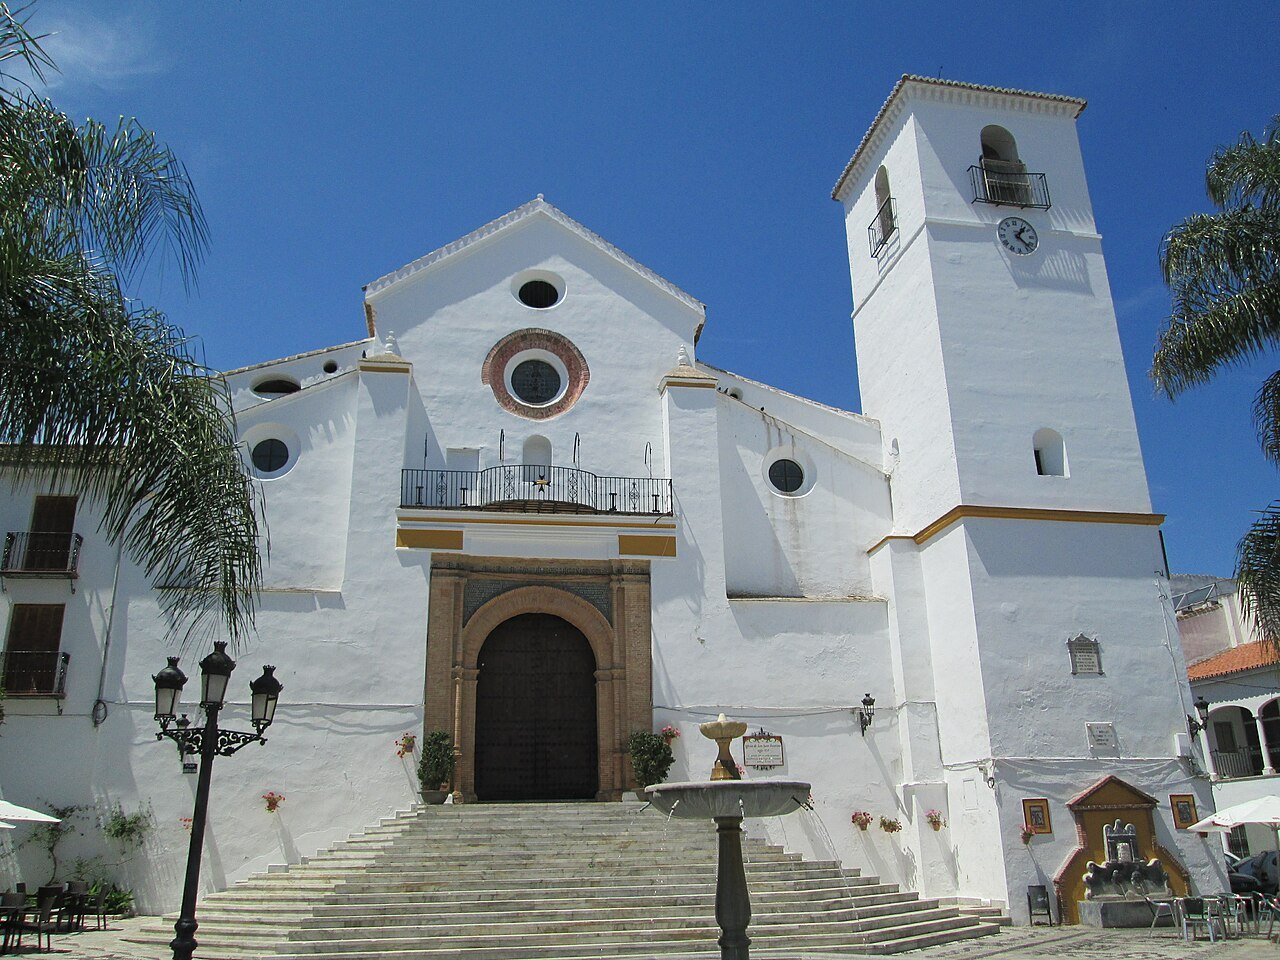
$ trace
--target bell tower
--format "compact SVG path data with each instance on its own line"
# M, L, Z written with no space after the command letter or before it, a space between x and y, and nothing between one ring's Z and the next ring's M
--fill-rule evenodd
M913 532L959 504L1139 512L1151 509L1099 234L1096 230L1075 126L1084 100L905 76L893 91L832 193L844 206L855 307L853 315L864 413L881 421L894 473L896 520Z
M1070 823L1067 804L1077 786L1115 773L1155 796L1186 780L1179 761L1187 752L1185 667L1176 644L1166 647L1165 619L1155 581L1163 561L1147 484L1099 234L1096 230L1076 128L1084 100L904 75L891 92L833 190L846 219L859 383L865 414L880 420L894 515L889 535L868 547L876 589L887 601L903 777L903 804L917 828L927 807L944 811L950 822L956 859L941 858L929 833L907 832L928 896L960 894L1004 901L1017 916L1028 884L1040 883L1021 847L1022 797L1045 799L1053 822ZM1083 637L1107 668L1084 669L1069 644ZM1059 863L1073 848L1065 830L1043 859Z

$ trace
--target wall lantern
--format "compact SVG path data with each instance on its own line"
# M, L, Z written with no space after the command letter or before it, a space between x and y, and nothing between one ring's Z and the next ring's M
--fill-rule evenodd
M231 674L237 664L225 653L226 641L214 641L214 651L201 660L199 665L202 672L201 707L207 710L211 707L221 709L224 703L226 691Z
M1207 728L1210 704L1202 694L1193 701L1199 720L1187 714L1187 722L1190 733L1193 738Z
M167 726L174 718L183 687L188 679L178 667L179 657L168 657L168 665L152 678L155 685L155 719Z
M866 732L873 722L875 699L868 693L861 699L861 705L857 712L862 735L865 737Z
M273 722L274 714L282 685L274 675L275 666L271 665L264 665L262 676L251 682L250 687L252 695L252 722L259 733Z

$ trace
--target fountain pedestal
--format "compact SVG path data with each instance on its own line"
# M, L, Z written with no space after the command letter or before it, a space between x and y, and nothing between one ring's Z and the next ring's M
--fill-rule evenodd
M715 917L722 931L719 940L722 960L749 960L750 940L746 932L752 915L742 853L742 822L744 818L776 816L792 813L806 806L811 785L807 782L784 780L741 780L728 751L728 740L745 732L747 725L728 721L721 715L717 721L701 725L704 736L718 741L720 750L709 781L655 784L646 788L651 804L669 816L712 819L716 823L718 856Z

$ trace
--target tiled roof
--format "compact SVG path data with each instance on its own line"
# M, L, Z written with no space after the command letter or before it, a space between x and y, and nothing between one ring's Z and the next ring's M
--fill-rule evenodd
M1087 101L1079 98L1056 94L1051 94L927 77L905 73L895 85L877 113L837 181L832 191L832 199L837 200L848 177L872 139L879 125L896 99L908 83L912 83L992 94L1026 97L1077 105L1076 116L1085 109Z
M1272 644L1264 642L1250 642L1226 650L1188 666L1188 678L1193 681L1217 677L1256 668L1280 663L1280 652Z

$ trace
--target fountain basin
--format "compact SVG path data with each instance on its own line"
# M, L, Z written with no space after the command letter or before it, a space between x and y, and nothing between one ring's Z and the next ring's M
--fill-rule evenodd
M760 817L770 817L792 813L800 809L808 800L811 784L807 782L778 779L755 779L751 780L723 780L665 783L648 786L645 791L652 805L670 816L694 819Z

